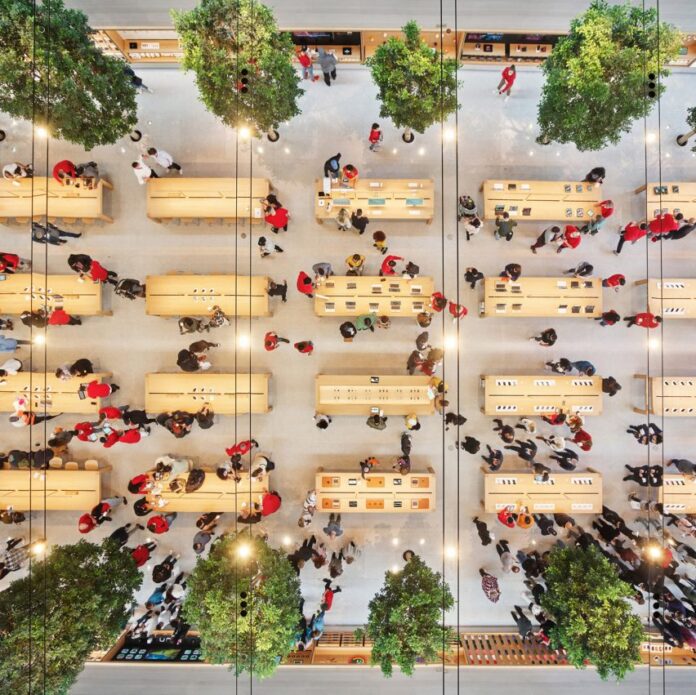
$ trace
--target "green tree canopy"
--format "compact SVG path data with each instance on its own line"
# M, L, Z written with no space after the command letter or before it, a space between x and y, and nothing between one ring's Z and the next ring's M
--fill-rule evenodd
M81 540L75 545L55 546L44 560L34 560L28 575L13 582L0 595L0 682L4 693L41 693L45 695L66 695L84 666L85 660L93 650L111 647L129 616L134 594L142 585L142 577L129 553L108 540L98 545Z
M412 675L417 659L433 662L443 650L443 640L449 640L450 630L442 625L442 611L453 607L453 598L449 587L443 580L441 574L431 570L417 554L409 560L400 572L387 572L382 590L369 602L369 616L367 625L358 632L373 641L371 660L372 665L379 665L383 674L388 677L392 675L394 661L405 675Z
M124 70L125 64L122 60L103 55L92 42L86 15L80 11L65 8L61 0L44 0L36 5L35 19L32 0L0 0L0 110L12 116L46 126L52 136L80 144L88 151L98 145L111 144L131 131L137 122L137 110L135 90Z
M378 88L381 103L380 116L390 118L397 128L410 128L420 133L455 111L457 106L457 60L448 58L441 60L441 56L421 39L419 27L415 21L410 21L403 28L404 37L391 37L377 48L373 56L366 61L371 70L373 80Z
M554 648L563 647L567 652L569 662L579 668L583 668L588 660L594 665L603 680L611 675L621 680L639 659L639 648L644 632L639 618L632 611L627 599L634 594L630 585L619 579L616 568L594 547L587 549L566 547L553 549L545 576L548 588L542 599L542 607L550 612L557 624L550 635Z
M209 557L198 561L187 582L188 591L183 610L187 620L200 632L201 646L204 658L213 664L230 663L237 674L247 671L258 677L266 677L274 672L279 661L294 648L296 629L300 619L299 607L301 598L299 580L285 553L272 548L260 537L251 537L246 531L235 535L224 536L212 545Z
M664 66L678 54L681 36L673 26L659 21L656 8L643 9L632 5L610 5L604 0L593 0L588 10L571 22L569 34L560 39L542 67L545 80L537 113L541 141L573 142L579 150L597 150L618 142L624 133L630 131L634 120L647 116L656 101L647 95L647 75L653 73L664 78L670 73ZM663 92L664 87L661 83L655 91L658 98Z
M182 63L183 68L194 72L201 100L209 111L221 119L224 124L235 128L245 124L258 131L265 132L301 113L296 101L305 92L299 86L300 79L292 64L294 49L289 34L279 32L271 10L256 0L202 0L199 6L188 12L172 11L174 25L180 36L184 53Z

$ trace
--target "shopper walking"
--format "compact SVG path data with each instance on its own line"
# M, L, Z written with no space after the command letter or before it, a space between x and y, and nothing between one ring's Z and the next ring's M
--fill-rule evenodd
M149 147L147 150L147 157L149 157L161 167L168 171L175 171L179 173L179 175L183 175L182 167L174 161L173 157L167 152L161 149L158 149L154 147Z

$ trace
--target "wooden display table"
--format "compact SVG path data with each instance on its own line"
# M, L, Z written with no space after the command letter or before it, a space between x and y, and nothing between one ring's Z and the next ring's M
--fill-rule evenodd
M600 514L602 510L602 478L600 473L590 468L585 471L551 473L548 482L539 482L534 480L534 474L529 472L505 471L490 472L483 466L484 476L484 512L496 513L508 506L513 506L516 510L525 505L531 513L577 513Z
M113 189L112 184L102 178L92 190L81 185L77 187L73 184L60 185L54 178L36 177L32 179L22 179L18 181L19 185L14 185L12 181L0 179L0 223L17 222L25 223L32 219L39 221L44 220L47 215L50 222L61 218L65 223L83 222L93 222L97 220L112 222L112 218L104 213L104 189Z
M642 414L653 414L676 417L696 417L696 376L663 376L649 377L643 374L635 374L636 378L644 380L645 392L645 408L634 408L634 412Z
M567 413L575 412L585 415L600 415L602 411L602 377L596 377L551 375L538 375L482 376L482 383L484 390L484 414L498 417L511 416L540 416L560 411Z
M323 191L323 180L317 180L315 187L315 215L318 222L335 218L340 208L346 208L350 213L362 208L364 215L377 223L380 219L391 220L425 221L430 225L434 212L434 185L432 179L368 179L359 178L355 187L344 186L334 181L329 195L320 195Z
M665 319L696 319L696 279L644 279L635 282L635 286L647 285L648 311Z
M269 384L270 374L265 373L245 374L225 374L205 372L196 373L151 373L146 375L145 409L149 412L156 413L179 410L194 413L207 404L217 414L233 415L249 413L259 414L269 412Z
M264 214L261 202L270 192L270 180L262 178L195 178L169 177L147 180L147 216L158 222L175 219L185 220L198 219L249 220L253 223L260 223L264 221Z
M359 473L339 471L326 471L322 468L318 469L315 478L315 486L317 493L317 511L344 513L351 512L390 513L423 512L433 511L436 506L436 478L434 470L429 467L425 473L411 473L401 477L400 473L388 471L368 474L364 480Z
M0 470L0 509L5 509L11 506L16 511L38 511L49 510L72 511L88 511L102 500L101 473L110 470L111 466L106 465L97 470L73 470L51 469L42 470L28 469L8 469Z
M511 219L519 221L532 221L549 220L561 223L588 222L598 213L595 208L602 200L601 185L574 181L542 181L504 180L484 180L481 189L484 194L484 219L493 220L504 212L508 212Z
M481 312L481 316L572 318L594 318L602 315L602 282L600 278L542 277L523 277L514 282L496 277L486 277L484 283L484 299Z
M361 415L368 416L381 410L386 415L406 415L412 413L419 415L431 415L434 411L433 401L428 397L429 376L382 375L378 376L362 375L316 375L316 412L328 415Z
M174 478L164 477L162 487L162 493L158 496L168 502L161 513L176 512L194 512L199 514L209 512L239 512L242 508L251 506L254 502L261 504L264 493L268 491L270 474L261 482L251 480L248 472L240 473L242 480L237 484L233 478L224 481L218 477L215 470L207 469L205 479L201 487L193 493L174 493L169 490L169 484ZM185 483L188 473L175 477ZM150 500L155 501L155 496L147 495Z
M102 293L101 284L87 280L81 281L77 274L63 275L51 275L45 276L39 273L6 274L0 281L0 314L18 315L25 311L38 310L46 305L49 311L58 305L63 307L67 313L79 316L108 315L112 313L102 311Z
M64 380L57 377L53 373L21 372L13 376L4 377L0 386L0 412L14 412L13 402L20 396L30 399L31 409L36 415L65 413L76 414L96 414L102 405L102 399L79 398L78 392L81 385L95 380L100 381L112 375L106 372L91 374L81 378L75 378Z
M402 317L413 318L416 314L428 310L430 303L430 298L434 291L432 278L420 277L413 280L399 277L333 276L316 287L315 298L315 313L319 316L330 316L353 317L374 312L379 316Z
M264 276L198 275L173 273L168 275L146 277L146 311L147 315L170 316L209 316L213 306L218 305L225 314L232 316L270 316L269 299L267 294L268 278Z
M696 513L696 480L682 474L665 474L663 477L663 485L660 490L665 512L675 514L692 514Z
M696 182L670 182L664 183L652 182L641 186L633 191L637 194L646 191L648 219L652 219L661 213L668 212L675 214L680 211L685 218L696 217Z

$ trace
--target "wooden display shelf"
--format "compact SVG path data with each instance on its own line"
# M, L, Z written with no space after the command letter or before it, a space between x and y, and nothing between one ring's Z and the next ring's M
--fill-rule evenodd
M636 374L635 378L644 380L645 404L644 408L634 408L634 412L642 414L652 414L670 417L696 417L696 376L661 376L649 377L643 374Z
M648 218L652 219L663 213L674 213L681 212L686 219L696 216L696 182L678 182L650 182L635 189L634 194L646 193Z
M45 275L38 273L20 273L5 275L0 280L0 314L19 315L25 311L36 310L46 307L49 311L60 305L67 313L78 316L110 315L112 312L104 312L102 308L102 284L85 279L81 281L78 275Z
M661 503L662 501L665 513L680 514L692 514L696 513L696 479L690 477L682 474L665 474L663 477L663 484L660 489Z
M658 279L651 278L634 282L636 286L647 285L648 310L652 313L665 319L696 319L696 279L670 279L666 278Z
M456 60L457 56L457 48L461 40L462 32L455 33L453 30L444 30L442 36L445 41L441 41L441 35L439 30L421 30L421 37L428 46L429 46L439 55L442 46L444 43L444 57ZM373 56L377 48L384 43L390 38L404 38L402 30L367 30L361 32L363 51L363 59L365 60Z

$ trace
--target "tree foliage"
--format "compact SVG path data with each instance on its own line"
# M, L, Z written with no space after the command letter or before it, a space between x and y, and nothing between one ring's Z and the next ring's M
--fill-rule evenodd
M415 21L410 21L403 28L404 37L391 37L377 48L373 56L366 61L371 70L373 80L378 88L381 103L380 116L390 118L397 128L410 128L420 133L455 111L457 107L457 60L448 58L441 59L441 55L421 39L419 27Z
M553 617L557 624L550 635L554 648L563 647L567 652L569 662L582 669L588 660L594 665L603 680L612 675L619 680L632 670L639 659L639 646L645 635L640 620L632 611L627 599L634 594L630 585L619 579L616 568L594 547L587 549L566 547L553 549L545 576L548 587L541 604Z
M392 675L394 662L405 675L412 675L417 660L434 661L442 651L443 645L450 638L450 630L442 624L442 611L453 607L453 598L449 587L442 579L441 574L430 569L419 556L415 556L406 563L402 571L395 573L387 572L382 590L369 602L369 617L366 627L358 631L373 641L371 660L372 665L379 665L383 674L388 677Z
M41 693L45 695L66 695L84 666L84 662L93 650L112 646L129 616L134 593L142 585L142 577L129 553L107 539L100 546L83 540L74 545L56 546L44 560L31 562L30 574L13 582L0 595L0 680L6 693Z
M201 100L209 111L221 119L224 124L235 128L245 124L258 131L265 132L301 113L296 101L305 92L299 87L300 79L292 64L294 49L289 34L279 32L272 11L257 0L202 0L199 6L188 12L172 11L172 16L183 47L182 68L194 72Z
M258 677L266 677L274 672L279 661L293 649L296 630L300 617L299 607L301 598L299 579L284 553L271 547L260 537L251 537L246 533L221 537L212 547L208 558L199 560L187 583L188 590L183 610L187 620L200 632L202 653L206 660L214 664L229 663L237 674L247 671ZM250 551L248 559L241 559L239 551L240 546L248 546Z
M45 125L52 136L80 144L88 151L98 145L111 144L131 131L137 122L137 109L135 91L128 76L123 72L125 64L122 60L106 56L92 43L86 15L81 11L65 8L61 0L45 0L37 4L34 18L33 0L0 0L0 110L14 117Z
M671 25L658 21L657 9L627 5L610 5L604 0L594 0L587 11L572 21L569 34L560 39L542 67L545 79L538 111L541 139L563 143L573 142L579 150L598 150L610 144L618 143L623 134L630 131L634 120L647 116L656 101L647 94L647 75L653 73L664 78L670 73L664 66L677 55L681 41L680 33ZM655 90L658 99L665 89L661 83Z

